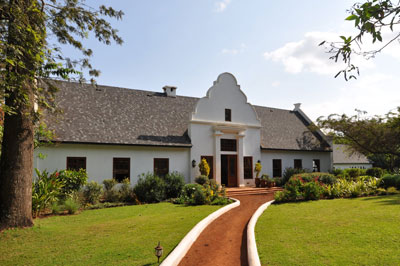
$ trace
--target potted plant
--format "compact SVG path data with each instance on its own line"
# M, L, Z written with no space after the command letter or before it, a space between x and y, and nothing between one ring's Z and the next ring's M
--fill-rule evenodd
M266 186L267 188L267 183L269 176L265 174L264 173L261 177L261 187L265 188Z
M260 187L261 181L259 177L259 175L262 169L262 166L260 160L258 160L255 166L255 170L254 170L256 173L255 183L256 187Z
M267 180L267 184L268 188L274 187L275 186L275 182L273 178L268 177Z

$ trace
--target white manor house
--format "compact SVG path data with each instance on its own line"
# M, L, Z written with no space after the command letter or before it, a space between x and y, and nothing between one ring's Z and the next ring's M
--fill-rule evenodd
M163 92L155 92L104 86L97 86L68 82L57 82L60 89L56 99L63 113L60 117L55 118L47 117L46 121L50 129L54 129L56 138L53 145L41 147L35 150L35 161L34 166L40 170L86 169L90 180L101 182L112 177L118 180L128 176L133 184L141 173L154 172L161 176L174 171L182 173L188 182L192 182L200 174L198 164L204 157L210 165L210 177L229 187L244 186L253 186L255 177L254 168L256 162L260 161L263 167L261 172L275 178L281 176L286 167L301 167L316 171L329 171L332 167L332 149L323 133L308 129L311 121L300 108L300 104L295 104L294 110L287 110L251 105L232 74L223 72L217 79L204 98L176 96L176 87L165 86ZM38 158L39 153L45 154L45 159Z

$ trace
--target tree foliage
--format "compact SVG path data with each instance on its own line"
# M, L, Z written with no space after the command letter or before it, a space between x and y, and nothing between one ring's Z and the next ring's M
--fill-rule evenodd
M320 128L331 131L334 135L337 141L348 144L353 150L361 153L367 156L388 156L393 163L391 164L391 168L395 167L394 163L400 156L400 107L394 112L390 112L383 116L365 117L363 116L367 113L359 111L357 115L351 116L333 114L326 118L319 118L317 123Z
M353 54L360 55L370 59L380 52L389 45L399 39L400 33L396 30L395 26L400 24L400 1L384 0L366 0L368 1L358 2L353 5L348 12L351 14L345 20L354 22L354 26L357 30L356 34L352 36L340 36L342 42L334 43L336 42L330 43L330 53L333 55L329 58L336 62L341 59L346 64L346 68L338 72L335 77L336 77L342 74L346 80L357 77L352 73L356 72L359 75L359 68L351 62ZM373 44L378 41L381 44L378 49L363 51L363 41L367 36L371 38ZM387 38L386 40L382 37L385 31L392 32L392 36ZM325 44L325 41L320 44L321 45Z

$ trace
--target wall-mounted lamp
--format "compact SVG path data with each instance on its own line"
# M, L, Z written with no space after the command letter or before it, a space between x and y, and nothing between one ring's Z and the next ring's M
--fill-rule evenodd
M193 159L192 162L192 167L195 168L196 166L196 160Z
M260 159L259 161L258 159L257 163L261 163Z

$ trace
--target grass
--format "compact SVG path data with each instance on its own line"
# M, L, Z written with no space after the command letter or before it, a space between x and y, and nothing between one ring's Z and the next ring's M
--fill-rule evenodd
M270 206L259 219L255 229L257 246L262 265L398 265L400 258L400 195L351 199L320 200L312 202L292 203Z
M157 265L157 259L154 254L154 248L160 240L164 250L164 259L192 227L209 214L222 206L185 206L168 203L154 204L122 207L85 211L78 215L64 216L56 216L35 220L35 226L31 228L3 231L0 235L0 265L132 265Z

